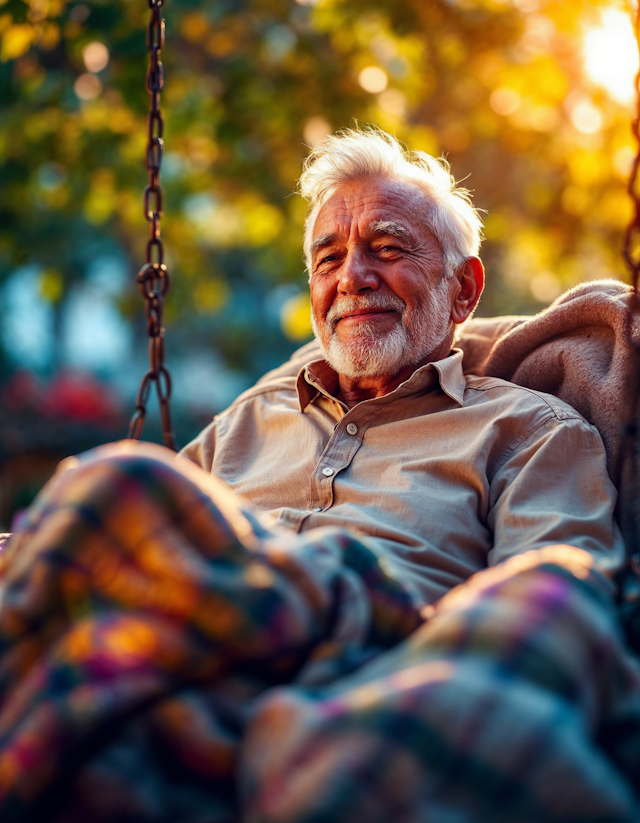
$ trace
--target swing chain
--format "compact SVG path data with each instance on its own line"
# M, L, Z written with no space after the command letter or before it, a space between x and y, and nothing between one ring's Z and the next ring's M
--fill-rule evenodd
M628 339L634 358L632 383L629 387L620 448L616 463L615 480L621 493L619 500L619 518L626 546L627 562L617 575L619 604L628 641L634 650L640 654L640 545L638 501L638 408L640 397L640 342L634 334L633 327L640 317L640 69L635 78L636 102L636 116L632 123L632 133L635 138L636 152L629 179L628 192L632 202L633 212L623 240L623 255L631 276L632 292L628 298L629 324ZM640 9L634 16L636 40L640 48Z
M623 246L623 254L631 275L633 289L634 291L631 309L633 313L640 313L639 291L640 269L640 176L640 71L636 74L635 81L636 98L638 102L636 116L632 123L632 133L635 139L636 147L636 155L633 163L628 186L628 190L633 206L633 215L626 230ZM640 45L640 11L635 17L635 23L636 39Z
M143 210L145 218L149 223L150 235L146 245L145 263L137 274L136 279L145 302L145 310L149 343L149 366L140 383L137 394L134 413L130 421L128 437L136 440L140 439L146 416L146 409L151 386L154 382L159 402L164 444L175 451L177 447L170 416L169 403L171 392L171 378L164 364L164 336L163 317L164 299L169 288L169 274L165 264L160 222L163 209L162 190L160 184L160 171L164 146L163 138L164 122L160 106L160 97L164 84L164 72L161 56L165 38L165 26L162 14L163 0L147 0L150 11L150 16L147 31L147 46L149 57L146 79L146 87L151 101L147 122L147 142L146 159L148 182L143 195Z

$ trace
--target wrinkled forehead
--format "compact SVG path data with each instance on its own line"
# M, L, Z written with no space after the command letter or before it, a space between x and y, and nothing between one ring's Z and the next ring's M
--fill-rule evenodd
M405 234L411 239L416 240L431 234L427 220L433 209L433 201L426 192L413 182L401 180L369 179L346 183L337 187L318 210L310 238L314 241L329 234L343 236L355 231L361 235L386 225L392 234Z

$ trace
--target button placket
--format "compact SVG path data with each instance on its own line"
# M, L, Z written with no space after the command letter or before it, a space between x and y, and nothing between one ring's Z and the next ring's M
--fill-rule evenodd
M334 492L334 481L337 481L341 471L349 468L354 457L362 445L362 435L369 421L365 419L356 423L351 420L346 424L342 421L338 421L330 438L317 464L311 483L309 506L310 511L315 512L325 511L333 506Z

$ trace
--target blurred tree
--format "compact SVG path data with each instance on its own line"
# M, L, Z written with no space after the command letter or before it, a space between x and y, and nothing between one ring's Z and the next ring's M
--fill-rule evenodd
M163 230L173 282L166 310L169 356L189 350L215 351L226 367L252 378L279 362L308 332L300 240L305 205L290 192L308 147L334 128L370 121L394 132L411 147L449 156L456 176L473 190L476 204L487 212L484 257L490 278L480 313L532 312L580 280L624 273L617 249L630 211L624 188L633 153L629 126L634 54L625 6L606 0L306 0L169 0L166 6L165 159L162 172L165 206ZM24 265L38 266L41 294L60 317L73 285L83 281L100 249L117 248L134 274L140 266L147 229L142 213L147 96L144 89L147 6L142 0L26 0L0 0L0 280ZM119 309L142 333L142 308L136 288L119 297Z

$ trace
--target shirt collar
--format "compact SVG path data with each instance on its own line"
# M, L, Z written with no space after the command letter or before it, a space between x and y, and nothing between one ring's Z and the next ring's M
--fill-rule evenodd
M454 348L449 356L440 360L417 368L411 376L387 396L403 397L418 393L419 391L431 388L438 382L442 391L458 404L462 405L466 383L462 367L462 351ZM324 359L317 359L303 366L298 373L296 385L301 412L321 393L332 398L338 390L338 375Z

